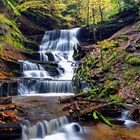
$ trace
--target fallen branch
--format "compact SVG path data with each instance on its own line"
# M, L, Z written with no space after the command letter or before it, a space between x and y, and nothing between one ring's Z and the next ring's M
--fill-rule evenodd
M71 116L73 116L71 117L76 118L80 116L80 117L86 114L92 113L94 110L97 110L104 107L115 104L117 102L113 102L109 103L101 104L87 108L83 109L84 110L79 110L78 115L77 117L77 112L75 112L72 114L69 115Z

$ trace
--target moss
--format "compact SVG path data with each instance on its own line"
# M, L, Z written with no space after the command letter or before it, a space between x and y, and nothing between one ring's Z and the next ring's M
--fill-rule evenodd
M99 97L108 97L112 94L114 94L118 91L119 87L119 85L118 81L114 80L115 81L109 81L105 84L103 89L99 95Z
M135 65L140 65L140 56L138 57L133 57L128 59L127 62L128 64Z
M124 99L121 98L117 95L112 95L114 96L109 96L109 101L115 101L120 103L124 102Z
M67 10L67 6L63 3L57 2L59 1L55 1L51 2L53 1L37 0L28 0L30 1L26 1L21 4L17 6L17 8L21 13L25 13L29 12L37 19L44 16L45 20L50 20L47 22L51 23L52 21L53 25L52 24L53 28L59 28L60 25L61 29L63 27L76 27L72 24L75 23L76 23L73 17L68 15L64 15L65 11ZM32 14L35 13L35 15Z
M16 47L20 48L24 48L24 47L20 39L21 38L17 38L13 37L6 35L8 36L5 36L6 43L8 43L8 44L13 46Z
M2 46L3 39L3 35L0 35L0 51L2 51L3 45Z
M136 84L137 86L139 82L139 79L135 78L139 75L140 71L140 66L136 66L126 65L123 69L123 80L125 84L125 85L131 87L135 89L136 88Z
M31 8L32 9L38 9L44 8L46 10L50 10L46 7L48 7L43 1L39 0L33 0L35 1L32 0L30 1L25 2L20 5L17 6L17 9L22 12L25 11L26 11ZM43 10L44 9L42 9L42 10Z
M10 0L5 0L6 2L10 7L13 11L15 15L20 16L20 14L16 7L14 6Z
M128 39L128 35L122 35L117 38L121 41L128 41L129 37Z
M18 27L14 21L7 18L2 14L0 14L0 25L3 26L3 34L0 40L1 40L1 44L4 44L1 46L6 46L4 45L8 44L15 47L20 48L24 48L24 46L21 40L23 39L23 40L25 39L22 34L18 28Z
M110 41L106 40L99 42L98 43L97 47L102 49L104 50L113 49L111 48L116 47L116 45L114 41L115 40Z

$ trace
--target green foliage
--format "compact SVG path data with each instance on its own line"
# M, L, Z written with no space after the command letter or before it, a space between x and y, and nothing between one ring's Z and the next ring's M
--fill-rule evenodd
M5 0L7 4L8 4L15 14L15 15L20 16L20 14L18 10L16 8L12 3L12 2L9 1L11 0Z
M93 117L95 120L99 120L111 127L112 127L112 125L109 121L108 119L107 119L103 116L97 111L95 110L93 113Z
M22 48L24 47L21 41L21 39L25 39L24 38L22 34L18 28L16 24L13 20L10 20L7 18L2 14L0 14L0 24L2 27L3 25L5 29L5 33L4 31L3 34L2 39L3 37L5 41L2 43L7 43L13 46L18 48ZM5 45L1 45L1 47L3 46Z
M119 42L128 41L129 37L128 39L128 35L122 35L117 38L117 39Z
M108 63L112 63L111 62L117 55L116 45L114 40L110 41L106 40L100 42L99 43L98 41L97 46L100 50L100 60L102 67L103 72L104 70L108 70L110 66L109 67Z
M11 45L18 48L24 48L24 47L20 39L20 38L15 37L17 38L13 37L12 37L8 35L6 37L5 35L6 43L9 43L7 44Z
M25 11L26 11L30 8L31 9L38 9L43 8L47 10L49 10L47 8L47 6L43 1L39 0L33 0L25 2L20 5L17 6L17 9L22 12ZM49 12L50 11L48 11L48 12Z
M61 26L62 22L65 26L69 27L81 25L92 24L97 24L99 21L104 20L109 20L109 17L117 13L121 10L127 7L133 6L133 4L127 3L122 0L100 0L102 1L96 0L72 0L67 1L65 0L60 0L62 1L55 0L57 1L49 0L50 1L42 0L20 0L19 3L16 8L17 9L22 12L30 10L35 10L36 14L40 14L47 17L47 16L53 18L51 19L56 19L56 20ZM128 5L130 6L125 6Z
M109 49L113 49L116 45L115 46L113 39L112 41L104 40L105 41L98 42L97 47L104 50Z
M99 97L108 97L112 94L114 94L118 91L119 87L119 85L118 81L114 81L116 80L112 81L105 82L107 83L105 84L103 89L99 95Z
M122 103L124 100L117 95L112 95L114 96L110 95L109 97L109 101L114 101L120 103Z
M7 18L2 14L0 14L0 22L8 26L9 26L9 27L14 33L13 34L17 35L15 36L20 36L21 34L21 33L16 24L13 20L10 20Z
M17 9L22 12L31 12L31 14L35 13L34 17L35 15L38 18L43 16L45 18L49 20L52 20L54 25L53 24L54 28L58 28L60 25L62 28L62 24L64 27L68 27L70 28L74 26L73 23L77 20L73 20L75 19L71 16L72 15L66 14L67 10L67 5L65 3L58 1L53 1L49 0L51 1L41 0L26 0L28 1L23 1L22 3L17 6Z
M132 58L131 57L128 61L129 64L134 65L140 65L140 58L136 57Z
M126 61L128 64L135 65L140 65L140 56L138 55L139 56L134 56L126 59Z
M81 90L82 86L80 81L82 81L80 80L84 81L85 86L87 83L92 87L93 87L93 81L90 76L91 76L90 73L90 69L91 71L93 64L98 62L98 57L94 56L90 56L86 58L81 66L77 71L73 78L73 83L75 91L76 93L78 90L78 93L80 88Z

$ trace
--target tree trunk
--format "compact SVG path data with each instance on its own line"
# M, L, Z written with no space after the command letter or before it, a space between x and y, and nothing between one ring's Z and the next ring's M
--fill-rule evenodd
M95 25L91 25L87 28L88 27L82 27L79 32L78 37L79 41L80 39L81 44L90 44L95 43L95 42L100 40L100 37L101 39L101 40L106 39L110 37L115 33L121 29L125 26L129 25L138 21L139 19L140 21L139 11L139 7L140 3L138 4L136 5L138 6L135 6L126 10L126 9L113 16L111 21L102 21L96 25L96 29L95 33L96 39L95 41L94 35L94 31L91 29L95 28ZM100 36L100 32L102 31L102 38Z

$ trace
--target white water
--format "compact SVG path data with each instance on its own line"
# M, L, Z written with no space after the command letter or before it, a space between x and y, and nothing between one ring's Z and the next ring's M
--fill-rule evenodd
M40 95L44 93L44 97L45 95L46 97L45 93L48 93L49 95L46 96L48 96L50 95L51 96L49 93L53 94L54 93L58 93L56 94L55 95L59 94L58 95L60 96L60 94L66 94L66 96L69 92L71 94L73 93L73 89L72 86L71 81L67 81L63 80L65 81L60 80L62 81L48 80L34 80L36 79L30 80L31 79L27 80L29 79L25 80L19 83L19 87L21 87L20 90L21 95L26 95L39 94L37 95L41 94Z
M130 128L138 125L138 123L132 120L131 121L130 112L129 110L124 110L122 113L121 117L118 119L121 120L125 121L124 126L128 128Z
M18 89L20 95L33 96L65 96L72 95L73 93L72 81L74 70L77 66L76 62L73 59L74 48L75 50L79 44L76 38L79 29L73 29L71 30L58 30L50 31L46 32L43 38L41 43L39 52L40 54L40 61L44 62L45 61L49 61L50 59L50 63L52 63L51 61L58 65L57 70L60 74L52 76L49 71L45 70L45 66L46 62L44 65L32 63L28 61L23 61L22 64L22 72L23 80L19 82ZM83 140L83 133L82 129L79 124L75 123L69 123L67 118L66 117L62 117L62 118L55 119L50 121L46 121L38 122L36 125L32 126L23 126L23 129L22 140ZM53 58L49 58L50 55Z
M80 137L83 136L83 131L80 125L76 123L69 123L69 119L68 121L67 117L59 117L61 118L50 120L52 121L45 121L39 122L35 125L31 126L22 126L22 140L57 140L82 140L84 139Z
M54 59L53 61L59 66L55 69L57 70L59 74L55 75L51 75L49 70L45 69L43 65L39 64L32 63L28 61L23 61L22 64L22 76L27 79L25 79L19 83L18 87L18 91L20 95L45 94L53 95L57 93L57 95L72 94L73 92L72 81L74 70L77 66L75 61L73 59L74 48L76 49L79 44L79 43L76 37L79 30L79 28L74 28L76 29L66 30L57 30L49 31L45 32L45 34L42 40L41 44L39 48L40 57L40 61L44 62L45 61L49 61L49 55L46 54L50 53Z

